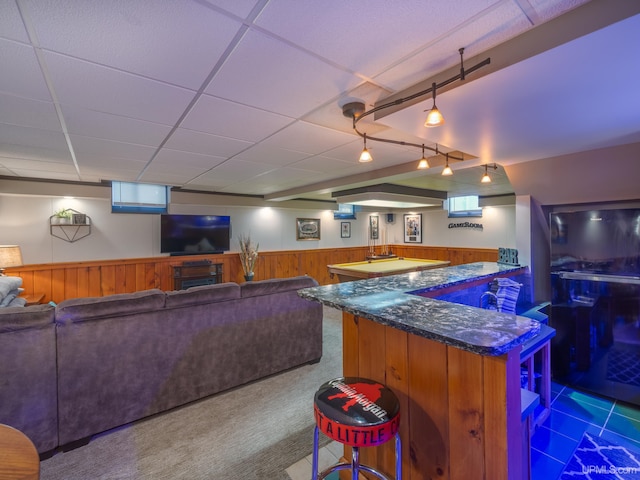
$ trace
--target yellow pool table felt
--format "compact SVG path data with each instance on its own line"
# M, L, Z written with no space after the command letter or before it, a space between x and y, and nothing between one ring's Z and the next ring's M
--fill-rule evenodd
M336 273L341 281L348 279L344 277L350 277L351 280L358 279L362 279L401 274L416 271L427 270L446 266L451 263L448 261L425 259L419 259L398 257L398 258L365 261L328 265L329 272L332 278Z

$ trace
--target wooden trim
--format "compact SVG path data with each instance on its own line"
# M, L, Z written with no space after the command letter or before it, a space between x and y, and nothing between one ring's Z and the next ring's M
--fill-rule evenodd
M22 277L25 294L44 292L43 302L53 301L58 303L68 298L105 296L116 293L127 293L149 289L173 290L173 266L182 264L187 258L176 256L71 262L27 265L6 269L7 274ZM359 247L260 252L256 266L254 280L310 275L323 285L339 282L337 278L331 279L326 265L345 263L365 260L369 248ZM479 261L497 261L498 249L485 249L396 245L391 247L398 256L427 259L448 260L454 265ZM223 263L223 280L241 283L245 280L237 252L215 255L188 256L188 261L208 259L213 263Z

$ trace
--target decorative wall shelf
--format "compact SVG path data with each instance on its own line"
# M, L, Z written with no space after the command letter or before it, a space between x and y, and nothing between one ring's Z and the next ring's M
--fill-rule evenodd
M55 215L49 216L50 230L50 234L55 237L70 243L75 242L90 235L91 233L91 219L87 215L69 208L68 210L71 214L71 218L62 218Z

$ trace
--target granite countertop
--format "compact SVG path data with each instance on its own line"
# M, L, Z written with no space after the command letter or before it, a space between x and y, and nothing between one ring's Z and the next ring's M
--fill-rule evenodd
M464 289L464 284L497 274L505 274L523 268L489 262L473 263L430 270L302 289L297 293L302 297L389 326L481 355L494 356L502 355L537 334L541 328L539 322L528 318L424 297L415 294L458 285Z

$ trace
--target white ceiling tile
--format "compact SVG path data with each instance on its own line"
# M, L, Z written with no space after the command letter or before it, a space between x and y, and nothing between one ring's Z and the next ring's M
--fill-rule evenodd
M233 159L217 166L194 181L193 183L202 184L219 185L224 186L244 180L249 177L258 175L273 169L272 166L235 159ZM251 192L243 192L251 194Z
M46 49L193 89L199 88L241 26L240 22L218 13L194 1L168 2L154 2L152 9L148 2L121 0L78 0L61 2L57 0L37 0L29 3L28 11L42 47Z
M272 136L263 142L266 145L312 154L318 154L353 141L353 135L332 130L305 122L298 121Z
M36 56L32 47L14 42L0 39L0 58L3 66L0 78L0 91L30 98L51 102L52 100L48 90L38 63Z
M2 124L0 130L0 151L11 145L33 147L61 152L68 152L68 150L64 135L60 132L13 125Z
M294 121L289 117L276 114L207 95L203 95L198 100L183 122L181 126L185 128L227 137L256 142L265 138Z
M60 123L54 107L53 103L8 95L0 94L0 123L29 127L47 130L62 131Z
M390 2L386 0L370 0L364 5L360 2L346 2L335 0L328 2L270 2L256 20L257 24L325 58L370 77L374 77L400 59L445 33L454 26L458 27L463 21L495 3L495 0L476 0L460 2L426 2L422 0L404 0L400 2Z
M75 135L71 135L71 139L79 166L81 168L86 165L95 165L105 161L114 168L122 162L130 161L132 164L136 164L141 168L147 163L155 151L154 147L94 138Z
M206 155L220 156L226 158L234 155L249 147L253 143L234 139L180 128L175 131L165 145L167 148Z
M242 18L246 18L255 6L262 2L255 0L207 0L205 1L220 8L234 15L236 15Z
M26 31L16 4L14 1L4 1L0 3L0 37L10 39L17 40L23 42L28 42L29 38Z
M53 171L59 171L65 174L70 174L75 175L75 180L77 180L77 174L74 166L71 160L66 161L60 161L55 163L48 161L40 161L36 159L15 158L0 156L0 165L15 171L16 170L27 170L35 172L47 171L49 173Z
M222 157L210 155L206 155L163 148L156 156L150 166L151 169L172 168L178 169L183 168L192 168L200 171L200 173L216 166L225 161L227 157Z
M45 53L45 58L55 90L61 103L148 121L172 125L176 122L194 96L194 92L181 88L172 86L131 74L126 73L57 54Z
M81 108L69 105L63 105L62 110L69 133L89 137L93 137L122 142L134 143L151 146L157 146L164 140L171 130L170 126L135 119Z
M270 165L279 166L287 165L300 160L309 156L309 154L304 152L299 152L285 149L263 143L259 143L244 151L237 156L237 158L258 163L265 163Z
M206 89L206 93L281 114L297 118L322 105L330 98L354 87L361 81L358 77L330 65L289 45L254 31L249 31Z
M591 0L571 0L559 2L556 0L528 0L530 5L533 7L537 14L540 22L547 21L590 1Z
M328 157L322 156L312 156L287 166L290 168L296 168L310 170L314 172L333 172L340 171L344 169L352 167L353 163L346 162Z

